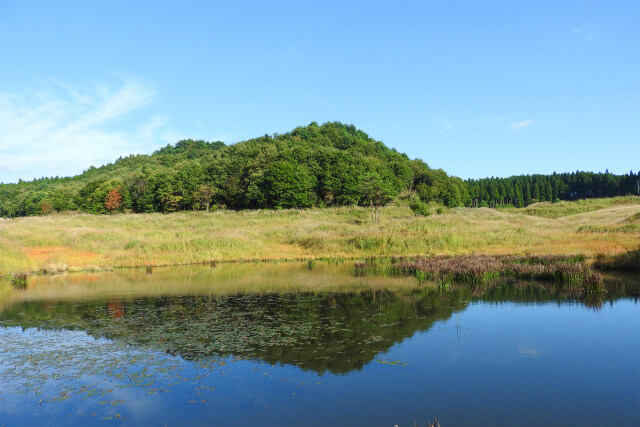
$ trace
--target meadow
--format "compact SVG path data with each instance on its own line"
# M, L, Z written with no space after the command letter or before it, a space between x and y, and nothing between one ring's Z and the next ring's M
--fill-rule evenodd
M522 255L583 255L589 258L620 255L640 249L640 197L620 197L572 202L540 203L521 209L454 208L437 215L416 216L403 201L381 208L380 223L372 224L369 208L350 207L298 210L190 211L167 214L133 214L97 215L65 213L0 221L0 276L8 277L19 272L53 272L90 270L99 271L122 267L134 267L234 261L265 261L360 258L374 256L497 254Z

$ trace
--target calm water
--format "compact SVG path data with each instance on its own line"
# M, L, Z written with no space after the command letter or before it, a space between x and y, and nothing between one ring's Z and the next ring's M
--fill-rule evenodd
M610 291L603 297L588 298L560 293L541 283L504 283L484 290L455 286L444 293L429 284L419 286L412 278L355 277L352 262L338 265L317 263L310 268L305 264L234 265L126 271L111 273L32 278L26 290L0 289L0 425L322 425L411 426L439 418L443 426L470 425L640 425L640 276L608 276Z

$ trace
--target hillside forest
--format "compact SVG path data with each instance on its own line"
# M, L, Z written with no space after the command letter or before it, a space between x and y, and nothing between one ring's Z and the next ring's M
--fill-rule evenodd
M0 217L32 216L64 211L78 211L95 214L119 212L169 212L186 210L235 209L277 209L359 205L379 207L397 198L409 199L415 213L424 212L426 204L435 203L449 207L466 206L470 207L525 206L538 201L555 201L637 194L640 174L617 175L609 173L577 172L548 175L529 175L464 181L439 169L433 169L420 159L412 159L374 139L352 125L330 122L319 125L313 122L284 134L267 135L230 145L219 141L183 140L160 149L149 155L130 155L98 168L91 167L78 176L48 178L0 184Z

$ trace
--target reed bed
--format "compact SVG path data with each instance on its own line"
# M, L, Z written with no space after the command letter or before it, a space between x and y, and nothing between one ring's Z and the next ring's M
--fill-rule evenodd
M595 293L603 291L601 275L585 263L583 256L565 256L557 255L535 256L503 255L464 255L453 257L448 256L422 257L410 259L392 258L391 266L386 269L389 274L405 274L415 276L420 282L429 281L435 281L440 284L459 282L474 284L484 284L491 281L504 278L517 279L553 281L563 287L581 287L584 292ZM367 269L367 263L357 263L356 268L356 273L360 274Z

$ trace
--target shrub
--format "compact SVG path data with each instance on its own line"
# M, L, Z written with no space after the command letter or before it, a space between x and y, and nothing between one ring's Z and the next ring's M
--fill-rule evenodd
M429 216L432 215L432 212L429 205L419 200L414 200L409 205L412 211L417 215L425 216Z

